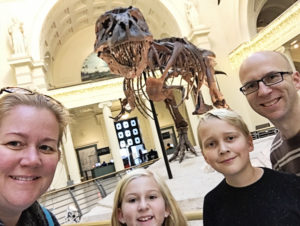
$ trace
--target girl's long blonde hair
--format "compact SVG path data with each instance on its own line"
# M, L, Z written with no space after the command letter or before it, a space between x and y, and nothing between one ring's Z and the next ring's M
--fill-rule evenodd
M116 188L114 199L114 203L112 215L111 220L112 226L124 226L127 224L122 224L118 219L118 212L121 207L124 196L125 191L129 183L134 179L141 177L150 177L154 179L157 184L165 202L166 209L169 210L170 214L164 221L163 226L187 226L187 222L176 201L163 179L156 174L149 170L145 169L135 169L123 177L119 182Z

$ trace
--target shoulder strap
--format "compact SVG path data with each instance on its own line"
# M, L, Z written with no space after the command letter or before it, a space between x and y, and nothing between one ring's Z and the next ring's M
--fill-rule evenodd
M47 209L45 207L41 206L44 213L48 222L48 225L50 226L54 226L54 223L51 215Z

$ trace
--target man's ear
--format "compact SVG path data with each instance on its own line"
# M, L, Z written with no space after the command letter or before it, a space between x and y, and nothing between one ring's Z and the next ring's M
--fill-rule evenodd
M251 135L249 135L247 141L247 142L249 146L249 152L253 151L254 149L253 139Z
M297 70L296 72L294 72L292 76L293 76L293 82L297 90L300 90L300 74Z
M119 222L122 222L120 223L125 224L125 221L121 208L118 208L118 218Z

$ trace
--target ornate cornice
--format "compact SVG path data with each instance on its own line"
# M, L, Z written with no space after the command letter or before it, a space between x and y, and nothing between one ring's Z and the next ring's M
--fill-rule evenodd
M252 53L257 51L264 50L275 50L300 33L300 2L298 1L293 5L256 35L253 39L247 42L243 43L229 54L229 58L230 62L234 68L238 68L244 59Z
M67 108L72 108L82 106L99 102L118 99L123 93L122 87L123 78L114 79L103 81L79 85L75 86L52 90L48 91L47 94L63 103Z

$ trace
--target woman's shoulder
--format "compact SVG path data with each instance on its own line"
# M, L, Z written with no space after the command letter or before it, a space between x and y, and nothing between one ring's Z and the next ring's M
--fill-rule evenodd
M23 211L21 216L19 222L22 222L22 225L52 225L56 226L60 225L55 217L50 211L43 207L37 202L34 202L30 207ZM53 224L49 224L49 220L53 222Z

